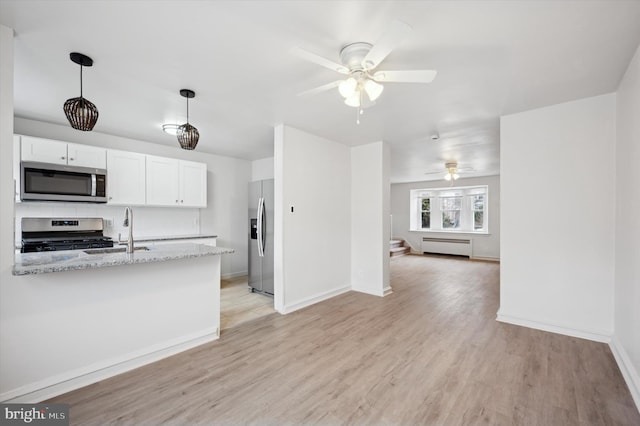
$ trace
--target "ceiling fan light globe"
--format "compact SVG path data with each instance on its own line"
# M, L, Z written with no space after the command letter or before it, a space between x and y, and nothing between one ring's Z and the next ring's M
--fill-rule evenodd
M451 181L452 177L452 175L448 173L444 176L444 177L445 180L450 181Z
M453 180L457 180L459 177L459 175L454 173L452 176Z
M360 94L357 90L352 95L345 99L345 104L351 107L360 107Z
M357 86L357 82L353 77L349 77L349 78L341 82L338 87L340 93L344 98L348 98L352 96L356 91Z
M378 83L371 79L367 79L364 83L364 89L368 96L371 101L375 101L379 97L383 91L384 87L383 85Z

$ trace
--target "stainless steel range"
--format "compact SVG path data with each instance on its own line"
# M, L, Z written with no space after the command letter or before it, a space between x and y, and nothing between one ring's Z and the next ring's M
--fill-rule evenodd
M113 240L103 235L103 218L22 218L21 222L22 226L22 244L21 253L49 251L71 250L93 248L113 247Z

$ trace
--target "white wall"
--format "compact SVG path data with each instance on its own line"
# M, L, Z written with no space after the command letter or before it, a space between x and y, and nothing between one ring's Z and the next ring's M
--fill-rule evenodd
M615 228L616 244L615 285L615 330L613 347L637 406L640 410L640 233L640 222L637 217L640 210L640 47L639 47L618 88L616 108L617 115L616 176L616 224Z
M141 153L207 163L207 207L202 209L181 209L135 206L134 236L182 235L192 233L212 234L218 235L217 246L234 248L236 253L222 257L222 276L227 277L246 275L248 267L247 262L248 256L246 224L248 220L248 183L251 177L251 165L250 161L204 153L197 150L189 151L174 147L114 136L97 132L79 132L66 125L60 125L20 118L15 118L15 133L33 136ZM129 232L122 226L123 208L103 205L92 205L67 203L24 203L16 207L17 220L24 215L41 216L93 215L113 220L113 226L106 232L111 236L117 236L118 232Z
M389 235L390 230L389 213L389 145L383 142L356 146L351 149L351 286L353 290L375 295L382 296L391 289L389 281Z
M274 231L275 249L275 308L281 312L286 313L349 290L350 286L351 214L350 147L284 125L277 125L275 131L275 200L276 206Z
M608 94L501 117L501 301L498 320L604 341L609 339L613 331L614 241L615 201L615 94Z
M274 158L272 157L251 161L251 180L254 181L274 179Z
M458 237L471 238L473 242L473 256L479 258L500 259L500 176L495 176L459 179L455 182L455 186L488 185L489 201L487 208L489 220L488 226L489 234L471 234L445 233L410 231L410 191L414 189L439 188L446 188L448 184L444 181L429 181L393 184L391 186L391 210L393 229L393 237L404 239L414 252L421 252L422 237L426 236L437 238L454 238Z

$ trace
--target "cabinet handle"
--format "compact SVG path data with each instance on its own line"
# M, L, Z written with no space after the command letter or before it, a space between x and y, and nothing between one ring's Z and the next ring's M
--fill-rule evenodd
M74 161L74 158L72 157L69 158L70 161Z
M176 203L179 203L179 200L175 200Z
M182 200L179 202L184 203L184 201Z
M59 158L61 159L62 160L66 159L67 158L63 156Z
M107 199L112 200L113 197L111 196Z

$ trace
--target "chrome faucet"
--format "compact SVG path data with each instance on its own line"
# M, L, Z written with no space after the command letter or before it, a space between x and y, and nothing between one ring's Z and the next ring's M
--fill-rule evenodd
M126 253L134 253L133 226L133 213L132 208L127 206L125 210L125 216L123 226L129 228L129 234L128 239L126 242L127 246Z

